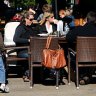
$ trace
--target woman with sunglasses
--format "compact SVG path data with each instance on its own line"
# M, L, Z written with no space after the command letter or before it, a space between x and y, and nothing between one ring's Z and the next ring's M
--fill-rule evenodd
M41 21L40 22L40 30L39 30L42 35L43 33L46 34L51 35L49 34L53 35L55 31L56 32L57 31L57 27L55 23L54 25L54 19L55 21L54 16L54 14L49 12L45 12ZM43 78L44 79L45 79L46 81L47 77L52 79L52 77L54 81L55 80L56 74L55 75L56 71L54 68L50 69L46 68L43 68L44 74L45 74ZM64 84L63 79L62 73L60 73L60 79L59 83L62 84Z
M22 16L20 24L18 25L15 31L15 34L13 39L16 44L16 46L25 46L29 45L29 40L30 36L36 36L37 32L35 29L37 28L34 28L33 19L34 21L34 13L26 11L27 12L22 13ZM20 50L17 52L18 56L22 58L22 57L27 58L28 56L28 50ZM28 68L28 61L27 64L24 64L24 70L25 72Z
M39 29L40 33L44 33L51 34L57 30L56 25L54 23L54 14L53 13L45 12L43 17L41 21L39 22L40 24L40 31Z

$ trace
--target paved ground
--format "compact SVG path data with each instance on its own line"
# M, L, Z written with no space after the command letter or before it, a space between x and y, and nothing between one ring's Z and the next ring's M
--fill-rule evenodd
M9 78L9 80L8 78L9 82L8 86L10 87L10 93L0 93L0 96L96 96L96 84L91 84L80 86L80 88L81 89L77 90L75 85L73 81L71 84L72 85L68 85L67 81L68 80L64 79L65 85L60 85L58 90L55 89L55 86L51 85L48 85L46 86L42 84L35 84L33 88L31 89L30 90L29 83L30 82L23 82L22 78Z

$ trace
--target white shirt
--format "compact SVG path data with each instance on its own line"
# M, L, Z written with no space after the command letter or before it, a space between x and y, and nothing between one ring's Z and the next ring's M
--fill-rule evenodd
M47 32L48 32L48 34L52 33L53 31L52 25L51 24L49 28L47 25L48 24L45 24Z

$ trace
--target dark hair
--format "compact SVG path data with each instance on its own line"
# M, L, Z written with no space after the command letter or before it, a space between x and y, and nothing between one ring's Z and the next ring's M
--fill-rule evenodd
M86 20L87 18L87 22L92 22L96 21L96 13L92 11L90 11L87 15Z
M52 10L52 6L48 4L44 4L42 8L42 11L45 12L51 12Z
M35 10L35 5L32 4L28 6L27 9L29 10L30 9Z

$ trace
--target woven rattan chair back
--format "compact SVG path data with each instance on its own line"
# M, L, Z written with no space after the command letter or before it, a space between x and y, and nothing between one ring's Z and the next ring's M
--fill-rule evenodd
M70 65L71 61L70 53L71 51L74 55L75 56L76 54L76 86L78 90L79 88L79 68L81 67L85 68L86 67L96 67L96 46L95 41L96 43L96 37L87 37L79 36L77 37L76 46L76 51L73 51L73 50L69 48L68 51L69 49L68 54L68 70L69 68L68 75L68 81L70 85L71 71L70 72L71 63Z
M42 61L42 55L43 49L44 49L46 45L47 37L30 37L30 61L31 61L30 65L31 63L30 68L30 86L32 89L33 85L33 67L42 67L42 63L41 65ZM50 46L51 49L57 49L58 47L58 38L52 38Z
M77 51L76 49L77 54L76 57L78 58L76 58L78 62L96 62L96 46L95 41L96 43L96 37L78 37L77 40L77 49L76 47Z

